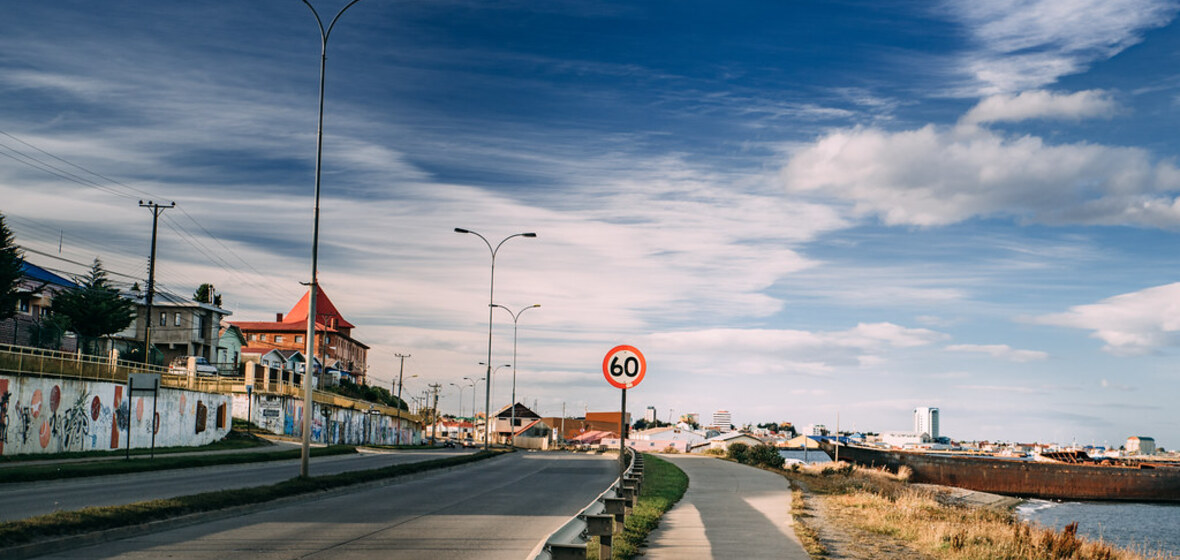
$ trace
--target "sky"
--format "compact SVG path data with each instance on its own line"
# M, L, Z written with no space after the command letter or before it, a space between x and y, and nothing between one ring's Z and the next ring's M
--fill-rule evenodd
M914 407L939 407L942 434L961 440L1048 441L1119 446L1131 435L1150 436L1167 449L1180 445L1180 246L1180 171L1174 139L1180 106L1178 3L1150 0L611 2L360 1L333 26L327 49L319 268L320 285L369 346L370 382L390 387L404 353L407 396L438 383L443 411L468 414L487 355L491 252L477 236L454 233L456 226L479 232L494 245L516 233L496 254L494 302L522 312L516 326L516 399L546 416L618 409L621 394L602 377L602 357L617 344L633 345L646 355L647 377L626 396L630 412L656 407L658 418L728 409L735 424L779 422L878 432L912 429ZM8 5L0 22L0 209L31 262L76 275L97 256L124 283L145 278L152 218L138 201L177 202L161 219L156 275L163 290L189 295L201 282L215 283L233 320L269 320L298 301L310 276L320 53L319 29L311 10L298 0L151 2L58 0ZM491 352L496 366L513 362L513 320L496 308ZM508 404L514 381L511 367L493 376L493 408ZM326 26L345 1L313 1Z

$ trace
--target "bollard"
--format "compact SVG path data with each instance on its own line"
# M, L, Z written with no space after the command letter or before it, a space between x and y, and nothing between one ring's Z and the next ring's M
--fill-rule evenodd
M623 487L620 492L620 496L625 500L626 507L629 508L633 507L635 500L636 496L634 488L627 487Z
M610 515L586 515L584 518L586 522L587 526L586 534L590 536L599 536L599 558L611 558L612 553L611 549L614 529L614 517Z

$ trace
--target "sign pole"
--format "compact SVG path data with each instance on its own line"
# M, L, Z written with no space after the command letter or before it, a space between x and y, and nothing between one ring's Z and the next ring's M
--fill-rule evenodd
M131 436L132 432L131 427L131 411L134 398L134 379L129 373L128 378L128 382L127 419L127 443L125 455L126 460L130 460Z
M625 452L626 448L626 400L627 388L621 389L621 409L619 423L620 436L619 475L620 490L621 489L626 469L626 456Z
M151 444L150 459L154 459L154 446L159 423L157 412L157 408L160 378L158 376L155 380L153 391L153 406L151 424L152 433Z

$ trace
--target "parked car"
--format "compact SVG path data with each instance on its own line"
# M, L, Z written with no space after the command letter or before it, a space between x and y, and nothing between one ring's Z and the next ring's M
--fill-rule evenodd
M196 363L195 366L197 375L213 376L218 374L217 367L208 362L206 358L202 356L195 356ZM188 371L188 362L189 356L179 356L173 360L169 368L169 374L187 375Z

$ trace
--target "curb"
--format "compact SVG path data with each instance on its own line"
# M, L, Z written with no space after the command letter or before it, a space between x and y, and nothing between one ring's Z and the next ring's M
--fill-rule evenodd
M399 484L421 479L431 475L449 472L503 457L508 454L501 454L480 461L394 476L389 478L356 484L333 489L284 497L268 501L179 516L143 524L128 526L40 541L0 549L0 555L7 560L21 560L168 530L213 521L246 515L269 509L282 507L296 501L325 499L357 491Z

